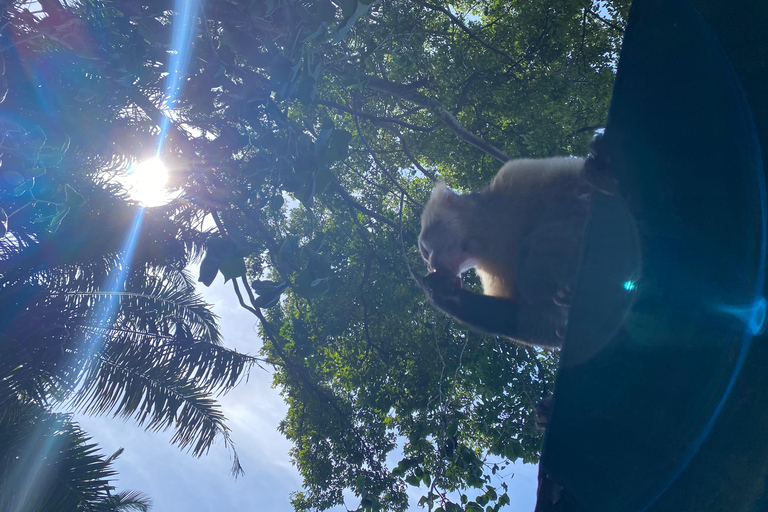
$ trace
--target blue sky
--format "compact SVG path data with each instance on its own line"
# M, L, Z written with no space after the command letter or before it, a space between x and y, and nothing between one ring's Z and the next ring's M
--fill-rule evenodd
M171 432L150 433L133 424L107 416L97 418L77 416L77 420L102 448L104 453L109 454L122 447L126 450L114 464L119 473L115 484L119 490L132 489L143 491L154 500L153 512L218 512L268 510L272 512L292 512L289 494L301 488L301 478L289 459L290 444L277 430L278 423L285 416L286 408L277 390L271 387L271 374L255 368L248 379L220 400L246 474L236 480L228 473L231 466L230 452L220 443L215 445L207 456L197 459L170 444ZM220 275L210 288L199 287L201 292L219 316L226 346L242 352L257 353L261 343L255 331L255 318L237 304L230 284L225 286ZM532 512L535 506L537 466L520 464L508 470L507 482L512 503L503 509L509 512ZM415 506L422 490L411 488L412 492L411 511L425 510ZM347 504L351 510L358 505L352 498Z

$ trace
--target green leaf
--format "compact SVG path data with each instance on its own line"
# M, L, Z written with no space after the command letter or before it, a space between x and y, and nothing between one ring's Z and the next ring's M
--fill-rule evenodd
M201 263L198 281L207 286L211 285L219 271L226 262L227 272L225 276L227 280L233 276L245 275L244 264L240 268L240 263L236 261L236 245L231 240L218 236L208 238L206 245L206 253Z
M44 146L38 151L35 167L43 169L56 166L63 160L65 153L62 148L50 146Z
M316 185L315 178L313 173L308 173L302 185L299 189L295 194L297 198L300 202L306 206L312 206L316 189Z
M352 138L352 134L346 130L340 129L335 129L329 142L327 157L329 163L336 161L347 159L349 148L349 144Z
M68 213L69 213L70 209L68 206L62 206L60 205L57 213L51 220L48 227L49 231L53 233L57 231L61 223Z
M334 122L329 118L325 118L323 122L322 127L319 133L315 142L315 150L317 154L321 154L327 147L329 141L335 129Z
M314 279L313 286L315 286L322 280L329 278L332 274L332 270L330 262L323 254L311 254L308 267L312 273Z
M315 3L315 17L322 22L329 23L336 19L336 15L337 9L330 0L317 0Z
M306 77L300 81L295 92L295 96L302 104L309 105L314 101L317 88L315 79L311 77Z
M331 289L326 280L319 280L314 277L313 273L309 267L307 267L298 274L293 284L294 290L300 295L306 298L318 298L326 293Z
M283 190L287 192L296 193L303 186L304 180L299 174L290 169L286 169L281 172L281 182Z
M47 138L43 130L39 125L35 125L33 128L25 132L19 139L19 141L26 151L30 154L34 153L35 154L45 145Z
M232 279L246 275L247 271L244 259L241 255L238 255L236 251L233 251L221 264L219 269L224 277L225 283Z
M255 307L262 309L266 309L271 307L277 304L283 293L274 292L258 296L254 302Z
M511 461L517 460L520 456L519 454L521 449L518 442L514 440L510 440L504 448L503 452L503 456Z
M326 167L320 167L315 177L315 195L324 192L333 181L334 180L334 176L330 169Z
M213 282L218 272L219 266L217 262L207 254L205 256L200 265L198 281L202 283L208 288Z
M35 183L35 179L32 178L25 181L13 189L12 194L17 197L21 197L27 195L31 195L31 190Z
M295 260L298 253L298 238L293 236L288 236L279 250L277 257L277 265L281 274L285 274L291 270L295 263Z
M407 483L412 486L417 487L419 486L421 482L420 478L414 475L410 475L405 478L406 483Z
M271 210L276 211L277 211L282 207L284 203L284 199L282 195L278 194L269 199L269 206Z
M252 284L252 288L259 296L256 300L256 307L263 308L268 308L278 303L278 302L284 291L288 286L288 282L279 282L255 280Z
M276 57L272 62L270 66L270 78L273 82L278 84L286 82L291 78L293 63L288 59L281 55Z
M67 206L74 207L80 206L84 201L84 197L72 188L69 184L65 184L65 203Z
M256 280L251 283L252 288L256 294L260 295L269 294L277 292L281 293L283 291L287 288L288 284L286 281L277 282L266 280Z
M167 44L168 40L168 35L169 29L164 25L154 18L147 16L140 18L138 25L138 31L141 36L151 43Z
M328 27L328 23L324 21L320 23L320 24L316 30L302 39L303 43L309 42L317 39L326 32Z
M447 512L463 512L461 506L455 503L448 501L450 502L446 502L445 506Z
M1 174L0 173L0 178L10 186L13 187L17 187L25 182L26 180L23 175L15 171L7 171Z
M315 236L305 247L309 252L314 253L319 253L323 245L325 238L325 232L321 232Z
M345 18L346 18L338 28L335 36L333 40L334 43L338 43L345 38L357 20L367 12L371 5L372 1L366 4L361 1L355 1L355 10L348 18L345 14ZM348 2L344 2L346 5Z
M354 13L357 7L357 0L336 0L337 5L341 6L342 12L342 17L346 19L347 18L351 17Z

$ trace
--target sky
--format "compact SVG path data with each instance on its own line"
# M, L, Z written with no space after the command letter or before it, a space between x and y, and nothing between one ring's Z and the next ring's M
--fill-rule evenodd
M301 477L287 455L291 445L276 429L287 409L277 389L271 387L272 375L255 367L247 380L219 399L245 473L236 479L229 474L232 463L229 450L219 443L213 446L208 455L198 459L170 444L172 432L148 433L133 423L109 416L95 417L75 416L83 429L101 446L103 453L110 454L122 447L125 451L114 464L118 474L114 483L118 490L132 489L142 491L154 500L153 512L237 512L264 510L272 512L292 512L290 493L301 489ZM256 319L238 305L230 284L224 285L220 274L209 289L199 285L199 290L219 317L225 346L247 353L256 354L262 344L256 332ZM507 469L506 481L512 504L501 509L510 512L533 512L535 505L537 466L518 464ZM424 489L408 488L412 496L410 510L421 511L416 504ZM349 509L355 509L359 502L351 498L346 504Z

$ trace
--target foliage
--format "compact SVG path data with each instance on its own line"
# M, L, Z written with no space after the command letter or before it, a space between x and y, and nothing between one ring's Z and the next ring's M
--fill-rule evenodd
M143 494L133 491L114 493L114 487L109 485L109 479L116 474L111 465L121 452L105 457L76 424L63 414L55 414L33 404L19 402L11 403L5 402L0 420L0 509L7 510L74 512L86 511L99 512L113 512L126 511L147 512L152 502Z
M60 203L70 208L54 239L77 210L70 188L89 202L87 189L105 169L121 170L126 160L156 149L159 128L167 124L162 155L184 193L186 211L166 212L187 230L168 237L188 249L206 247L199 280L208 285L221 271L242 304L261 320L265 356L275 365L275 380L290 407L280 429L294 444L292 455L305 480L305 490L293 496L296 509L324 509L343 502L344 491L354 494L363 510L403 510L407 504L406 485L421 485L429 509L495 510L510 502L501 474L507 460L535 461L540 438L531 421L533 404L549 390L557 356L469 333L431 310L408 274L422 267L415 246L421 208L438 176L460 190L482 187L506 158L584 153L589 137L605 120L628 1L465 1L243 0L204 3L189 48L187 78L181 91L163 90L170 69L171 31L177 19L170 2L88 0L69 7L57 0L44 0L38 16L11 2L2 34L8 91L5 104L12 104L26 132L40 125L48 148L68 148L62 162L24 180L58 175L56 206L35 199L7 169L40 167L4 155L1 177L9 194L22 193L0 221L16 240L9 251L28 243L19 211L53 230ZM158 372L177 355L167 351L188 321L197 326L194 337L212 330L174 306L146 322L159 348L132 335L127 358L149 364ZM165 246L154 253L163 286L155 287L148 271L138 287L172 295L165 278L183 275L167 256L182 253ZM124 405L85 393L79 402L92 408L111 407L162 426L167 416L145 417L140 401ZM219 361L206 364L217 386L232 386L242 369ZM125 295L120 307L136 309L125 321L141 322L149 310L146 296ZM207 214L216 224L214 236L201 236L196 222ZM180 93L170 116L164 98ZM132 381L145 399L152 397L148 389ZM113 333L115 347L122 347L121 333ZM170 388L178 376L165 373Z
M229 444L229 430L211 394L230 390L256 359L222 348L216 318L195 291L193 282L185 269L188 251L195 246L195 233L176 222L175 206L143 213L141 235L131 262L126 263L123 246L139 210L93 184L84 204L69 214L55 233L37 228L34 209L19 210L13 234L16 240L3 239L0 245L0 288L2 347L2 395L22 397L44 406L51 398L90 413L110 412L133 419L152 430L174 428L173 442L199 456L207 451L218 434ZM126 264L132 265L124 281L114 279ZM236 455L234 470L239 471Z

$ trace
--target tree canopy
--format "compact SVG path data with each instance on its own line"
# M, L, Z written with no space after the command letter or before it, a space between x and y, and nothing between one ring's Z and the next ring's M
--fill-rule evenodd
M84 0L71 5L55 0L3 2L2 49L5 94L1 128L3 204L8 251L56 239L59 228L84 243L53 247L57 259L74 252L80 277L101 275L84 261L112 261L121 238L102 221L105 214L127 208L106 183L109 173L124 173L128 163L159 151L183 197L154 214L167 242L155 247L148 234L142 249L151 271L138 274L159 293L176 283L187 287L182 268L197 252L203 252L199 280L207 286L221 271L242 304L261 320L261 358L274 367L276 381L290 409L279 430L295 444L291 454L304 479L304 489L292 496L296 510L327 509L351 494L363 510L405 510L407 485L423 486L422 505L445 510L499 508L510 501L500 472L510 460L536 461L540 439L533 420L534 404L548 393L558 356L471 333L431 309L409 275L424 268L416 248L420 211L436 178L462 191L483 187L507 158L585 154L588 140L605 121L628 1L485 1L239 0L205 3L185 13L170 1ZM180 370L208 393L234 384L253 359L216 349L213 323L191 324L176 311L157 310L151 323L160 335L204 342L207 352ZM84 401L97 409L115 407L153 425L166 424L162 415L147 419L138 403L149 404L153 391L139 386L128 406L91 394ZM177 358L136 335L131 338L132 357L159 371ZM177 440L183 446L208 447L194 428ZM174 35L186 20L193 36L186 43ZM133 321L141 326L149 310L137 302ZM84 236L90 228L94 236L115 235L103 242ZM227 433L222 422L206 439ZM74 221L78 215L92 215L90 223ZM203 229L203 218L212 220L212 230Z

